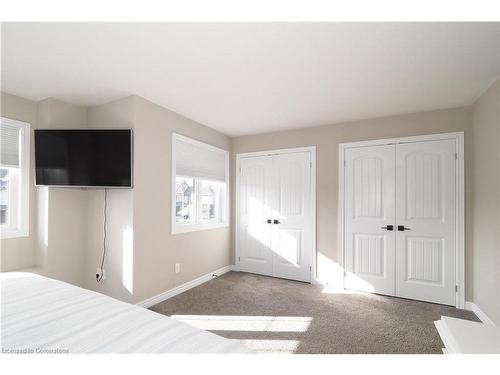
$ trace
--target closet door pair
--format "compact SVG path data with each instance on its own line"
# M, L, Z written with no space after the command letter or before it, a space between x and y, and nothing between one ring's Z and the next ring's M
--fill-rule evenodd
M313 232L312 224L311 159L311 152L293 152L288 153L260 156L245 157L239 158L238 211L238 236L237 240L238 252L236 262L239 270L254 273L309 282L311 281L312 248Z
M455 305L456 283L456 140L440 140L350 148L345 149L344 185L344 284L345 288L371 292L450 305Z

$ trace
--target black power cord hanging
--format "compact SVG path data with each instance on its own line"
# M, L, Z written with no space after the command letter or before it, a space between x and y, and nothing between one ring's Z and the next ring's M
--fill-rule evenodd
M103 230L104 234L103 239L103 252L100 267L100 273L96 273L96 278L97 282L99 282L103 279L104 275L104 270L103 268L105 259L106 251L107 226L107 188L105 188L104 191L104 219Z

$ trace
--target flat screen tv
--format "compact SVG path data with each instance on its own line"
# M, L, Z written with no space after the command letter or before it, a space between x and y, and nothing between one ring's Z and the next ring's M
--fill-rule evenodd
M132 188L132 131L128 129L97 129L45 130L37 129L34 131L35 137L35 156L36 186L92 187L109 187Z

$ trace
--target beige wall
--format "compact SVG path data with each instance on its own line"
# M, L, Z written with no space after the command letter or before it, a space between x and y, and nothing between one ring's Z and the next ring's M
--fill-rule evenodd
M496 82L498 86L497 103L497 125L498 129L497 134L497 178L498 178L497 183L498 188L497 191L497 210L498 214L497 229L498 260L498 279L497 283L498 287L498 313L497 320L499 343L500 348L500 80Z
M234 138L232 144L233 171L234 169L234 155L237 153L307 146L317 146L317 172L316 183L317 195L316 222L317 228L318 276L322 280L335 282L336 278L338 253L337 247L338 191L338 147L339 143L356 141L459 131L465 131L466 187L466 222L470 225L470 181L469 174L470 170L471 138L470 133L472 118L471 108L463 108L443 110L352 122L334 125L309 128ZM467 249L466 254L466 299L472 298L472 291L470 284L472 278L472 253ZM232 203L233 213L232 218L234 227L234 192L235 182L233 177L233 185ZM467 231L466 243L469 243Z
M497 125L498 129L497 134L497 187L498 185L497 194L497 210L498 214L497 221L497 238L498 260L498 278L497 282L498 288L498 313L497 320L499 343L500 348L500 79L497 82L498 87L497 100Z
M134 201L134 301L139 301L170 289L178 285L230 264L230 227L172 235L170 231L171 225L171 133L176 132L227 150L230 148L230 139L222 134L139 97L135 97L136 112L134 136L134 166L135 170ZM181 271L178 275L174 273L174 263L181 263Z
M24 268L34 267L36 263L36 255L34 245L36 234L35 228L36 224L36 206L33 167L30 171L30 185L29 206L30 210L29 231L29 237L7 239L1 240L1 252L0 271L9 271ZM33 150L34 139L33 136L33 131L37 126L37 104L38 103L5 93L1 93L1 106L0 108L1 116L25 122L31 124L31 149ZM32 151L31 156L31 164L34 165L34 155Z
M500 290L499 268L500 246L499 237L500 215L500 201L499 194L500 190L499 153L500 148L499 97L499 81L496 81L478 100L473 107L472 145L473 149L472 159L471 186L472 190L471 215L472 229L470 233L470 249L474 256L472 261L473 275L472 287L474 303L496 323L500 322L499 296Z

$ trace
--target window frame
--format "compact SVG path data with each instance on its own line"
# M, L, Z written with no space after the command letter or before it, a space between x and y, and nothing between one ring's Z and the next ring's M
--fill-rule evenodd
M172 133L172 152L171 187L171 233L176 234L220 228L225 227L229 227L229 205L230 201L229 164L229 152L225 150L196 140L176 133ZM220 212L221 220L217 222L209 221L200 221L201 205L200 193L201 191L201 181L212 181L212 180L190 176L185 176L179 175L179 177L193 178L195 186L196 202L195 210L196 214L195 223L176 223L176 179L177 175L176 168L176 141L188 142L199 147L224 154L225 163L225 181L215 181L220 182L224 185L222 195L220 201L222 205Z
M20 130L20 146L19 171L17 179L18 186L16 190L17 200L15 209L16 213L17 224L13 227L11 223L8 227L0 227L0 239L7 239L29 237L29 223L30 217L29 213L30 183L30 151L31 129L31 125L28 123L3 117L0 117L0 121L19 128Z

